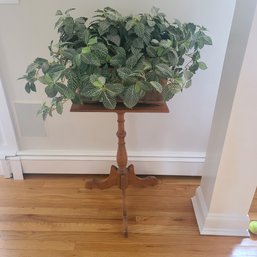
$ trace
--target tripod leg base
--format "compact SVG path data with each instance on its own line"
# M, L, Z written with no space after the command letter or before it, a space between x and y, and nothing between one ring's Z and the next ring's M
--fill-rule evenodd
M94 179L87 181L85 187L88 189L98 188L99 189L106 189L118 184L119 179L119 175L117 171L117 168L113 165L112 164L109 176L105 179L101 180Z
M144 187L153 186L158 184L158 179L154 176L149 176L142 178L136 176L133 165L129 165L127 173L128 179L128 184L131 185L138 187Z

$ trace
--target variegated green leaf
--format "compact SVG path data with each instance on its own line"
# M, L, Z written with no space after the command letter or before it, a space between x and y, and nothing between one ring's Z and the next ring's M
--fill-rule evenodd
M162 85L158 82L156 81L150 81L151 85L155 88L154 89L160 93L161 93L163 88L162 89Z
M65 97L69 99L74 99L75 95L75 92L71 89L69 88L65 85L61 83L56 83L55 86L59 93Z
M144 37L145 25L143 23L139 22L135 25L134 30L134 31L138 37L142 38Z
M104 106L108 109L115 109L117 101L116 103L116 101L115 97L114 97L110 95L106 92L103 92L102 97L102 101Z
M133 108L138 102L141 96L142 95L138 92L137 91L134 85L132 86L130 86L126 91L124 97L124 104L129 108Z
M119 76L121 79L125 79L132 73L131 69L130 69L126 67L122 67L122 68L117 69L117 72Z
M122 93L124 89L124 88L123 84L119 83L115 83L113 84L107 84L106 87L107 88L105 88L109 95L114 96L116 96Z

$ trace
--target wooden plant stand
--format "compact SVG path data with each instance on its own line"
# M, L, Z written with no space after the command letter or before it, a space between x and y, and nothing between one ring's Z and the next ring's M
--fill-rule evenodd
M133 164L127 167L128 158L125 143L126 132L125 129L125 121L124 116L126 112L135 113L168 113L169 110L166 103L152 104L139 104L132 109L128 109L122 104L117 105L116 109L112 110L106 109L99 103L88 103L81 105L77 104L73 104L71 108L71 112L113 112L117 113L118 130L116 134L118 138L118 146L116 158L117 163L117 167L112 164L109 176L103 180L99 180L93 179L87 182L86 183L86 188L90 189L97 188L101 189L105 189L109 188L113 186L118 186L122 191L122 202L123 224L123 232L125 237L128 237L128 224L127 219L126 196L126 188L130 185L140 187L155 186L158 182L157 178L153 176L148 176L144 178L139 178L135 173Z

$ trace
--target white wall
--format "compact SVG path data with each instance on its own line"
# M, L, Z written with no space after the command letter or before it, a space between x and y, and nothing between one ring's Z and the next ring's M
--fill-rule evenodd
M211 123L221 73L235 4L235 0L224 1L220 0L214 1L198 0L194 1L186 0L158 0L102 1L98 0L90 1L47 0L43 1L35 0L23 0L17 5L0 5L0 66L4 79L4 83L10 103L13 107L12 111L16 121L15 126L17 130L18 138L21 154L28 153L34 156L35 150L39 152L51 150L63 151L69 149L72 154L79 151L88 153L105 151L109 153L116 151L116 117L112 114L102 114L70 113L68 105L64 114L48 120L44 125L31 114L25 111L18 121L14 103L25 103L30 109L30 104L44 101L45 97L41 90L40 94L27 95L24 90L23 82L16 79L24 73L26 66L38 56L48 57L47 47L50 41L57 38L56 33L52 28L57 18L53 15L57 9L78 8L73 14L91 17L94 10L108 5L118 9L121 13L125 14L149 11L152 6L156 6L166 13L169 20L177 18L183 21L192 21L208 28L210 35L213 39L214 46L205 48L202 55L203 59L208 65L209 69L204 72L200 71L194 80L193 87L178 95L169 104L171 114L128 114L126 118L127 142L128 152L136 155L169 157L202 158L205 154ZM21 133L21 118L24 124L29 124L31 135ZM35 136L35 131L42 131Z

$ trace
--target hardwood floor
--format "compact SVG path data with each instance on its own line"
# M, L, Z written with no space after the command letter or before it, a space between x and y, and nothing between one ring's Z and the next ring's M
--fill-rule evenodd
M128 188L127 193L128 198L127 202L129 219L129 238L125 239L122 235L121 206L121 193L119 189L113 188L103 191L95 189L91 191L84 188L85 180L92 176L46 175L28 175L24 181L16 181L0 178L0 257L7 257L144 257L227 257L250 257L257 256L257 238L200 236L192 207L191 198L200 182L200 178L174 177L160 177L160 182L157 186L148 188ZM250 210L253 218L257 216L257 194Z

